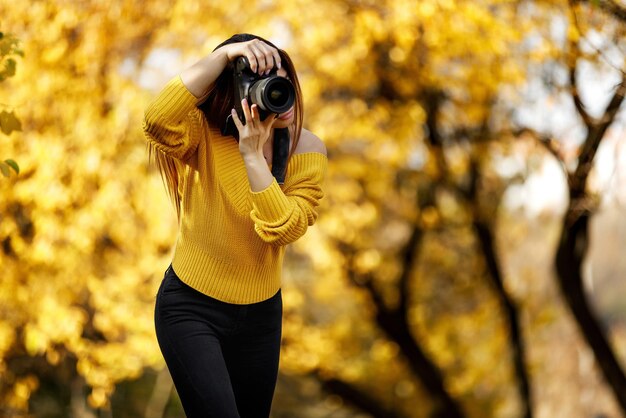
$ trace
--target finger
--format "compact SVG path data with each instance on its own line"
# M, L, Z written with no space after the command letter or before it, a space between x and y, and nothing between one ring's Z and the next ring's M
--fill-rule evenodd
M277 64L281 61L278 53L276 49L267 44L262 43L262 50L266 62L265 75L269 74L274 67L279 68Z
M251 50L245 55L248 60L250 67L250 69L254 72L256 72L258 67L258 64L257 59L252 50Z
M278 116L277 114L273 113L272 113L262 122L264 127L266 128L271 127L271 126L274 122Z
M281 67L281 58L279 53L278 50L274 49L272 51L275 64L277 69L280 69Z
M261 116L259 108L257 104L253 104L251 108L251 112L255 126L264 125L262 126L267 126L267 122L270 118L272 122L275 117L275 113L268 116L263 120L261 120Z
M270 52L268 56L266 56L266 59L268 63L265 73L265 75L268 75L276 66L273 54Z
M263 121L263 122L272 121L278 117L278 114L274 113L271 113L267 112L269 113L265 118Z
M254 120L252 117L251 113L250 108L246 99L244 98L241 103L242 103L243 112L245 117L246 124L254 124Z
M243 129L243 125L239 118L239 117L235 109L233 108L231 111L231 113L232 119L234 123L238 130L239 131L241 131Z
M258 107L256 104L253 104L250 109L251 109L251 114L254 121L254 123L260 122L260 117Z
M255 45L251 45L250 48L253 52L258 63L258 66L256 72L259 74L263 74L266 70L266 58L264 53L259 47Z
M261 116L262 117L260 108L255 104L251 108L252 110L256 128L266 128L271 127L273 123L277 116L277 114L273 113L269 113L264 116L262 120Z

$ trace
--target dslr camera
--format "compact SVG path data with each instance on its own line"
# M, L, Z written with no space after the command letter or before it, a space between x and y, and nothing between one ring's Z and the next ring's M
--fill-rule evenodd
M268 75L260 75L252 71L247 58L242 56L237 58L234 64L234 75L233 79L234 87L234 105L240 120L245 124L245 119L241 102L245 97L249 105L256 104L258 107L260 119L263 120L271 114L277 114L284 113L292 107L295 101L295 89L292 83L287 79L277 75L277 69L274 67ZM222 135L231 135L238 139L238 132L232 120L232 116L228 115L226 122L222 130Z

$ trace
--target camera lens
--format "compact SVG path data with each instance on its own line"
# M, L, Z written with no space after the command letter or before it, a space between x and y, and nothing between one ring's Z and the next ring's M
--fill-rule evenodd
M288 97L288 93L283 88L277 87L268 92L267 96L272 106L280 107L284 105Z
M288 79L278 76L271 76L254 83L249 92L252 102L255 103L262 109L272 113L283 113L288 110L293 106L295 99L295 90L292 84Z

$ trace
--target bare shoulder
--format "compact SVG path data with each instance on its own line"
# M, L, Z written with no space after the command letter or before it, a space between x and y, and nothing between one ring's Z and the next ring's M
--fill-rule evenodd
M327 156L327 151L325 146L321 139L311 132L303 128L296 148L293 154L299 154L311 152L316 152Z

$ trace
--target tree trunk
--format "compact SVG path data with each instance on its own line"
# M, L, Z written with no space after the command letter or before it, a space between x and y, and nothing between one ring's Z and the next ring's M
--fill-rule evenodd
M571 203L564 224L556 257L556 269L561 292L567 304L575 318L586 341L592 349L600 369L609 385L613 391L617 401L621 408L626 417L626 376L614 352L611 348L606 334L592 310L587 299L583 286L582 265L588 244L588 233L589 213L583 213L572 222L568 222L574 212Z
M475 219L474 224L474 228L478 236L485 259L492 283L497 293L501 305L504 312L509 332L509 339L513 357L514 371L517 378L518 391L522 405L521 417L526 418L532 418L532 399L530 387L530 381L526 367L526 350L519 318L517 306L507 293L504 287L504 283L500 267L494 247L493 236L491 229L488 225Z

